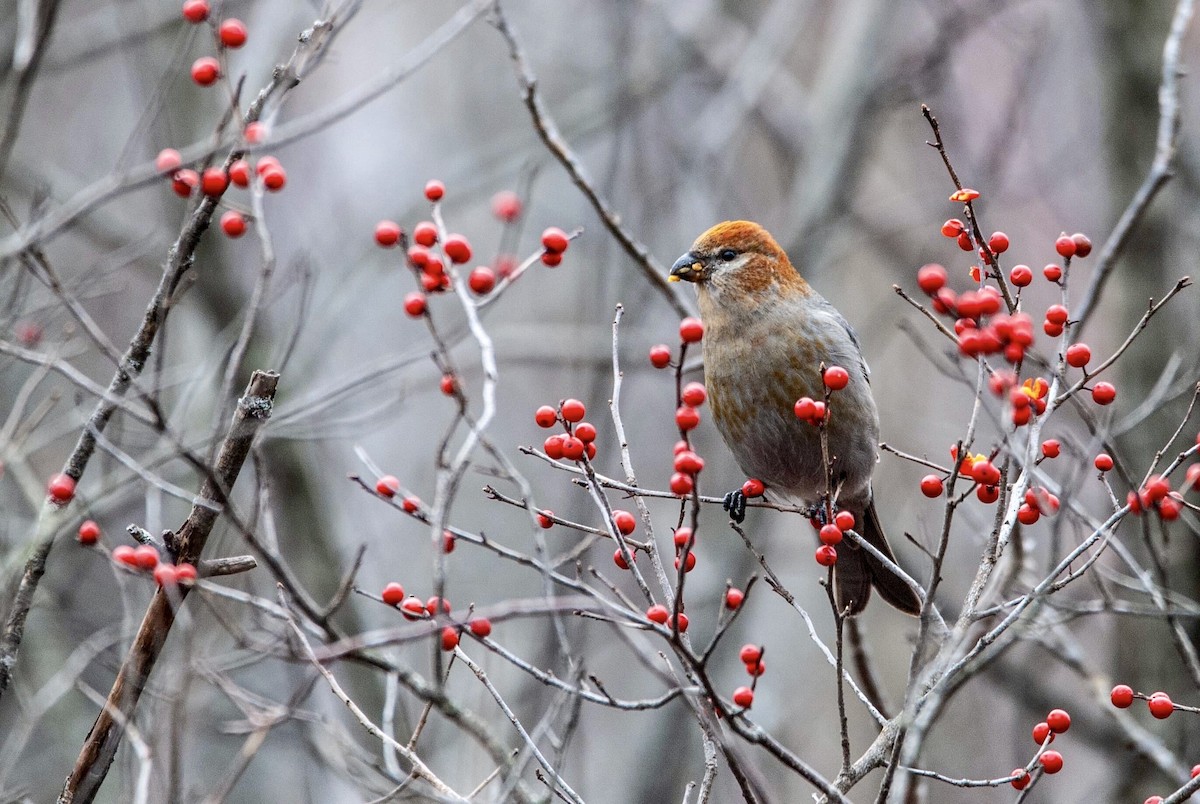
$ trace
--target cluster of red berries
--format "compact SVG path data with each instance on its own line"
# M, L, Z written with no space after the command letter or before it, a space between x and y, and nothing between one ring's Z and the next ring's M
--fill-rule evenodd
M794 404L794 413L796 417L815 426L821 426L826 422L827 407L824 401L818 400L805 396L797 400ZM829 391L838 391L844 389L849 381L849 373L845 368L836 365L825 368L822 377L824 385Z
M1178 707L1171 699L1167 693L1160 691L1155 692L1148 696L1141 693L1135 693L1131 687L1122 684L1114 687L1111 691L1110 698L1113 705L1118 708L1125 709L1131 706L1135 698L1141 698L1147 700L1148 711L1157 719L1167 719Z
M566 399L561 402L557 410L549 405L543 405L535 411L535 421L540 427L548 429L561 422L565 432L549 436L542 445L546 455L555 460L565 459L574 461L593 460L596 455L595 440L598 432L594 425L583 420L586 415L586 408L583 402L576 399Z
M680 322L679 333L681 344L685 345L700 342L704 334L704 325L699 319L692 317L686 317ZM667 344L658 344L650 348L649 359L653 367L660 369L666 368L672 365L672 350Z
M273 156L263 156L253 165L246 159L239 159L230 164L228 170L214 166L206 168L200 173L190 168L183 167L180 153L172 148L165 148L156 156L155 165L159 173L166 175L171 179L173 192L185 199L197 190L212 198L220 198L232 184L244 188L249 187L255 175L267 191L275 192L283 189L287 180L286 172L277 158ZM223 214L220 220L221 230L231 238L240 237L247 230L247 219L245 213L231 208ZM255 122L247 125L244 135L248 143L260 140L265 136L260 123Z
M1070 728L1071 718L1064 709L1054 709L1048 714L1046 719L1032 727L1032 738L1039 747L1045 746L1054 741L1056 735L1066 732ZM1059 772L1065 763L1059 751L1045 750L1037 757L1037 761L1047 775ZM1018 768L1013 771L1011 785L1018 790L1022 790L1029 785L1032 780L1027 768Z
M665 626L674 630L677 619L678 631L681 633L686 632L688 628L689 622L687 615L681 610L676 618L666 606L661 604L654 604L647 609L646 614L647 619L653 623Z
M1140 489L1128 491L1127 500L1131 513L1138 515L1145 512L1154 511L1165 521L1173 521L1179 518L1183 505L1183 492L1173 490L1168 480L1161 476L1152 476ZM1200 483L1200 464L1191 464L1186 473L1183 491L1196 489Z
M229 18L220 22L215 31L218 45L221 49L228 48L236 49L243 46L247 40L248 33L245 24L237 19ZM194 62L191 69L191 76L194 82L201 86L210 86L221 77L221 65L217 58L205 55ZM210 13L210 6L208 0L185 0L182 7L182 15L189 23L200 24L207 20Z
M151 545L140 545L136 548L128 545L119 545L112 550L112 560L135 571L152 571L154 579L159 586L169 586L184 582L194 581L198 576L194 566L186 562L175 564L160 561L159 551Z
M382 475L376 482L375 490L377 494L388 499L394 498L401 490L400 481L393 475ZM401 506L404 513L415 514L421 510L422 504L418 497L408 494L402 498Z
M822 544L817 548L814 558L819 565L829 567L836 563L837 559L836 546L840 544L844 537L844 532L853 529L855 525L855 516L849 511L843 510L836 513L832 522L823 524L815 518L810 520Z
M685 496L693 492L697 475L703 470L705 463L702 457L693 451L686 440L679 440L674 447L673 472L669 480L669 488L676 495ZM675 423L681 434L685 434L700 424L699 408L707 401L707 392L705 386L698 382L691 382L683 387L680 397L680 405L675 412Z
M765 673L766 666L763 657L764 648L754 644L746 644L740 650L739 657L743 664L746 671L754 680L750 687L744 686L736 688L731 698L734 704L743 709L747 709L752 706L754 698L754 691L759 677Z
M434 596L423 602L414 595L406 595L403 586L397 582L388 582L381 592L381 599L386 605L399 608L403 616L410 621L435 617L440 612L445 615L450 615L451 606L448 600ZM452 651L458 646L464 625L446 625L440 632L440 642L443 650ZM493 629L489 619L485 617L472 617L464 627L480 639L488 637Z
M676 556L674 562L674 566L677 571L682 567L684 572L690 572L695 568L697 560L695 550L695 536L691 528L685 527L680 527L675 530L673 538Z

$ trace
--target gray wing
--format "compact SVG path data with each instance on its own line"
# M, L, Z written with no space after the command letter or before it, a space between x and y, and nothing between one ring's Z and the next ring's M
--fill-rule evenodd
M864 377L869 383L870 375L870 370L865 358L856 332L852 326L836 308L826 300L822 299L822 307L836 323L842 327L853 344L857 353L860 366Z

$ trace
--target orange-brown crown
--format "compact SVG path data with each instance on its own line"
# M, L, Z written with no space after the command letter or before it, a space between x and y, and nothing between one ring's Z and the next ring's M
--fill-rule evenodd
M784 264L789 263L786 254L770 234L759 224L749 221L726 221L715 225L699 236L693 245L693 252L704 253L718 251L724 248L731 248L739 252L757 253L780 260Z
M772 287L807 295L811 292L809 286L792 265L787 255L774 238L759 224L749 221L725 221L714 226L699 236L693 245L691 254L706 257L711 264L717 262L717 255L727 249L751 257L737 271L722 282L726 287L735 286L746 292L764 291Z

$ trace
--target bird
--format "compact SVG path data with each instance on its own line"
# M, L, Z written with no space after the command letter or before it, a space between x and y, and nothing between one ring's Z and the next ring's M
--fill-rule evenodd
M897 565L876 510L870 481L877 461L879 419L869 382L869 372L856 333L846 319L805 280L773 237L759 223L727 220L706 230L672 266L668 279L694 283L704 332L702 341L705 384L713 422L745 475L762 481L770 495L814 507L821 504L828 487L819 427L797 417L794 404L801 398L824 399L823 366L840 366L848 372L848 384L831 395L826 431L838 510L848 510L855 516L855 533ZM851 616L863 612L873 587L887 603L906 614L919 615L922 602L915 590L890 567L847 538L838 545L834 573L835 599L840 610Z

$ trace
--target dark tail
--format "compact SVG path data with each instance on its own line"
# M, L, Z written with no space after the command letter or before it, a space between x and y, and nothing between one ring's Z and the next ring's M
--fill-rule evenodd
M899 577L881 562L847 538L838 547L838 559L835 565L835 589L839 607L851 615L859 614L865 609L873 585L885 601L898 610L914 616L920 613L921 601L914 591ZM896 560L882 528L872 500L866 507L856 529L861 537L895 564Z

